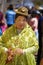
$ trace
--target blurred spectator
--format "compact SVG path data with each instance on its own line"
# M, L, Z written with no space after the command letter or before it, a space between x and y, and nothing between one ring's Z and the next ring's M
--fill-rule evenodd
M0 37L6 29L7 27L6 21L2 12L0 12Z
M9 27L14 24L15 16L16 14L13 10L13 5L9 5L9 6L6 12L6 18L8 27Z
M30 11L30 13L31 15L33 11L36 11L36 8L34 7L32 7Z
M29 23L32 28L34 31L36 35L36 36L38 40L38 19L37 12L35 11L33 11L31 15L32 17Z
M37 59L37 65L43 65L42 63L43 61L43 15L41 16L40 16L38 24L38 28L39 36L39 47ZM41 62L40 63L40 61L41 61Z

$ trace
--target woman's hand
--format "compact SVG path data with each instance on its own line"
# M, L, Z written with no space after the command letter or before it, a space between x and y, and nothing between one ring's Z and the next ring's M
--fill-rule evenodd
M12 61L14 55L14 51L11 50L13 49L8 49L7 53L8 55L6 62L7 63L11 61Z
M18 54L23 54L23 50L19 48L15 49L14 53L15 55Z
M8 49L7 53L8 55L6 62L7 63L11 61L12 61L12 60L14 56L14 55L19 54L23 54L23 50L19 48L17 48L17 50L16 48L13 52L12 49Z

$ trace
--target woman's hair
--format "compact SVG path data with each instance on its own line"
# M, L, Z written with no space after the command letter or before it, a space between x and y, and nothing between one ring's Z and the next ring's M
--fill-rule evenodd
M0 12L0 23L3 19L3 14L4 13Z
M18 16L24 16L27 20L28 17L20 14L16 14L15 21Z
M0 26L5 24L2 22L4 21L2 21L4 16L2 12L0 10Z
M7 9L12 10L13 10L13 5L11 3Z

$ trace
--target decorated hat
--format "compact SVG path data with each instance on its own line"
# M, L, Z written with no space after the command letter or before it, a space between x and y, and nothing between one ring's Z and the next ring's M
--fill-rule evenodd
M14 11L18 14L20 14L25 16L29 16L28 11L29 10L25 7L20 7Z

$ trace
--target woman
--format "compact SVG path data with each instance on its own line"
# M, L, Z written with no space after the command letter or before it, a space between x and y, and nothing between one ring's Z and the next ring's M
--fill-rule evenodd
M22 16L21 15L17 17L15 21L15 25L12 26L5 31L4 34L2 35L2 39L1 40L3 42L3 44L1 43L1 47L0 47L2 51L4 50L4 52L3 52L3 57L2 57L2 60L0 59L1 61L3 61L3 62L0 62L1 65L36 65L36 62L35 62L35 57L34 57L35 52L37 52L38 51L38 43L36 39L36 38L34 33L30 26L27 24L27 20L26 19L25 16L28 16L26 15L24 16L23 13ZM0 56L2 52L0 52ZM7 54L5 55L5 54ZM26 10L25 10L26 11ZM5 53L6 52L6 53Z
M2 35L5 30L6 30L7 26L5 19L2 12L0 12L0 37Z

